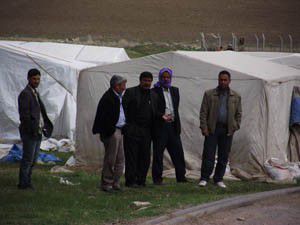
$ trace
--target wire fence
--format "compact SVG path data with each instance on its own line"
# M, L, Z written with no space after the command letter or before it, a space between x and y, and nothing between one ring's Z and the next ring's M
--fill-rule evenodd
M242 36L238 36L234 33L231 33L230 37L227 36L225 37L218 33L206 33L200 32L200 46L202 50L207 51L229 50L240 51L265 51L288 52L299 52L299 46L295 45L295 43L292 35L290 34L274 36L269 37L269 41L267 37L264 33L258 34L253 34L252 38L249 34L246 38Z

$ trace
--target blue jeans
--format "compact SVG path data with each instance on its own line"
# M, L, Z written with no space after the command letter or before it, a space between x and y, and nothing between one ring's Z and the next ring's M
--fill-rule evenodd
M233 136L227 136L227 129L223 127L216 127L215 133L205 137L204 146L202 157L201 176L201 180L208 181L213 171L215 163L216 150L218 146L218 155L217 164L215 170L214 176L213 178L215 183L222 181L225 173L231 147L232 141Z
M22 135L21 140L22 138L23 146L23 152L22 159L20 164L19 179L19 185L17 186L24 188L31 186L31 180L32 170L38 157L42 136L36 137L32 137L28 135Z

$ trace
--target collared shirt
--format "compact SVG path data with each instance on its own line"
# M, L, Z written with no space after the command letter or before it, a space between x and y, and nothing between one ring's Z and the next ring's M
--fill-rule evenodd
M120 101L120 112L118 121L116 125L117 128L121 128L126 124L126 120L123 107L122 103L122 99L124 94L124 91L122 94L118 94L117 92L113 90L113 91L118 97Z
M31 89L36 99L38 104L40 105L38 94L37 90L34 88L33 88L29 85L28 85ZM39 125L40 129L43 129L44 125L44 122L43 117L40 109L40 118Z
M170 90L169 88L163 88L163 92L166 105L165 112L165 114L170 115L172 115L173 119L174 117L174 109L171 95Z
M229 94L228 91L223 91L225 92L219 92L219 103L220 101L219 108L218 118L217 122L224 124L227 124L228 122L228 98Z

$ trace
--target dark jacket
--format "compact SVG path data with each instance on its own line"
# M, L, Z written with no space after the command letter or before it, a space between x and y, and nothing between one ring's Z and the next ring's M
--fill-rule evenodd
M219 93L217 89L218 88L214 88L205 92L201 106L200 113L200 127L203 131L203 129L208 129L209 133L212 134L215 132L218 116L220 102L219 97ZM231 89L229 91L228 106L227 104L228 114L228 134L231 135L240 128L241 119L242 115L241 96L236 92Z
M134 137L141 137L145 135L143 129L145 128L143 124L137 124L137 117L138 112L140 112L142 106L141 105L141 87L139 86L135 86L137 87L128 88L125 93L124 95L123 102L124 111L126 119L126 124L123 130L124 134L124 135ZM148 127L152 133L153 129L154 120L157 114L157 95L153 90L149 90L150 92L150 99L152 114L152 119L148 122L152 125Z
M94 122L92 130L93 134L100 134L101 138L101 139L109 137L114 133L116 129L116 125L118 121L120 113L120 102L119 98L114 92L112 88L108 89L101 98L99 102Z
M40 115L42 114L43 119L44 123L44 127L42 129L44 136L49 138L51 135L53 130L53 126L47 115L45 107L38 94L38 100L30 87L31 86L27 85L20 94L18 98L18 107L20 118L20 124L19 128L21 139L23 135L27 135L33 137L37 137L41 135L40 130Z
M161 128L165 122L162 118L162 117L165 113L166 104L163 92L163 89L160 87L156 87L152 89L158 96L157 111L157 115L155 123L155 132L158 134L162 130ZM172 87L174 86L170 87L170 92L172 100L174 111L174 121L175 131L177 135L180 135L181 131L181 126L179 113L178 111L180 99L179 90L177 87Z

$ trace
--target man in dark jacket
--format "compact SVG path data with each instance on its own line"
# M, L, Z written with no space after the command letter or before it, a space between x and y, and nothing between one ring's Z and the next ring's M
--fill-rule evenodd
M37 88L39 86L40 80L41 75L39 70L35 69L31 69L28 73L27 80L28 78L28 85L23 89L18 98L18 107L20 119L20 125L19 127L20 135L23 145L23 153L21 162L20 166L19 181L18 188L21 189L33 188L31 181L32 170L39 154L40 146L43 133L46 137L50 137L53 129L53 126L47 115L45 107L43 103L40 98Z
M158 185L162 184L163 160L163 156L165 148L167 148L175 168L177 182L186 182L185 173L186 173L185 166L185 162L183 149L181 140L180 136L181 130L180 118L178 110L180 98L178 88L171 86L172 70L168 68L163 68L159 73L159 81L154 85L156 86L152 89L158 94L157 115L155 123L155 128L153 146L153 155L152 176L154 184Z
M103 165L102 172L101 183L101 187L103 191L110 192L114 190L120 190L120 177L122 176L124 168L124 157L123 140L123 136L121 131L124 126L126 121L122 102L124 92L126 88L126 79L122 77L117 75L113 75L110 81L110 88L106 91L102 97L99 102L93 127L93 134L100 134L100 139L103 143L105 148L105 152Z
M124 107L126 118L126 125L124 131L124 140L125 162L125 171L126 187L132 187L145 186L147 173L150 165L151 155L151 139L152 128L154 121L157 97L155 93L150 90L153 79L153 75L149 72L144 72L140 74L140 83L138 86L127 89L124 98Z

